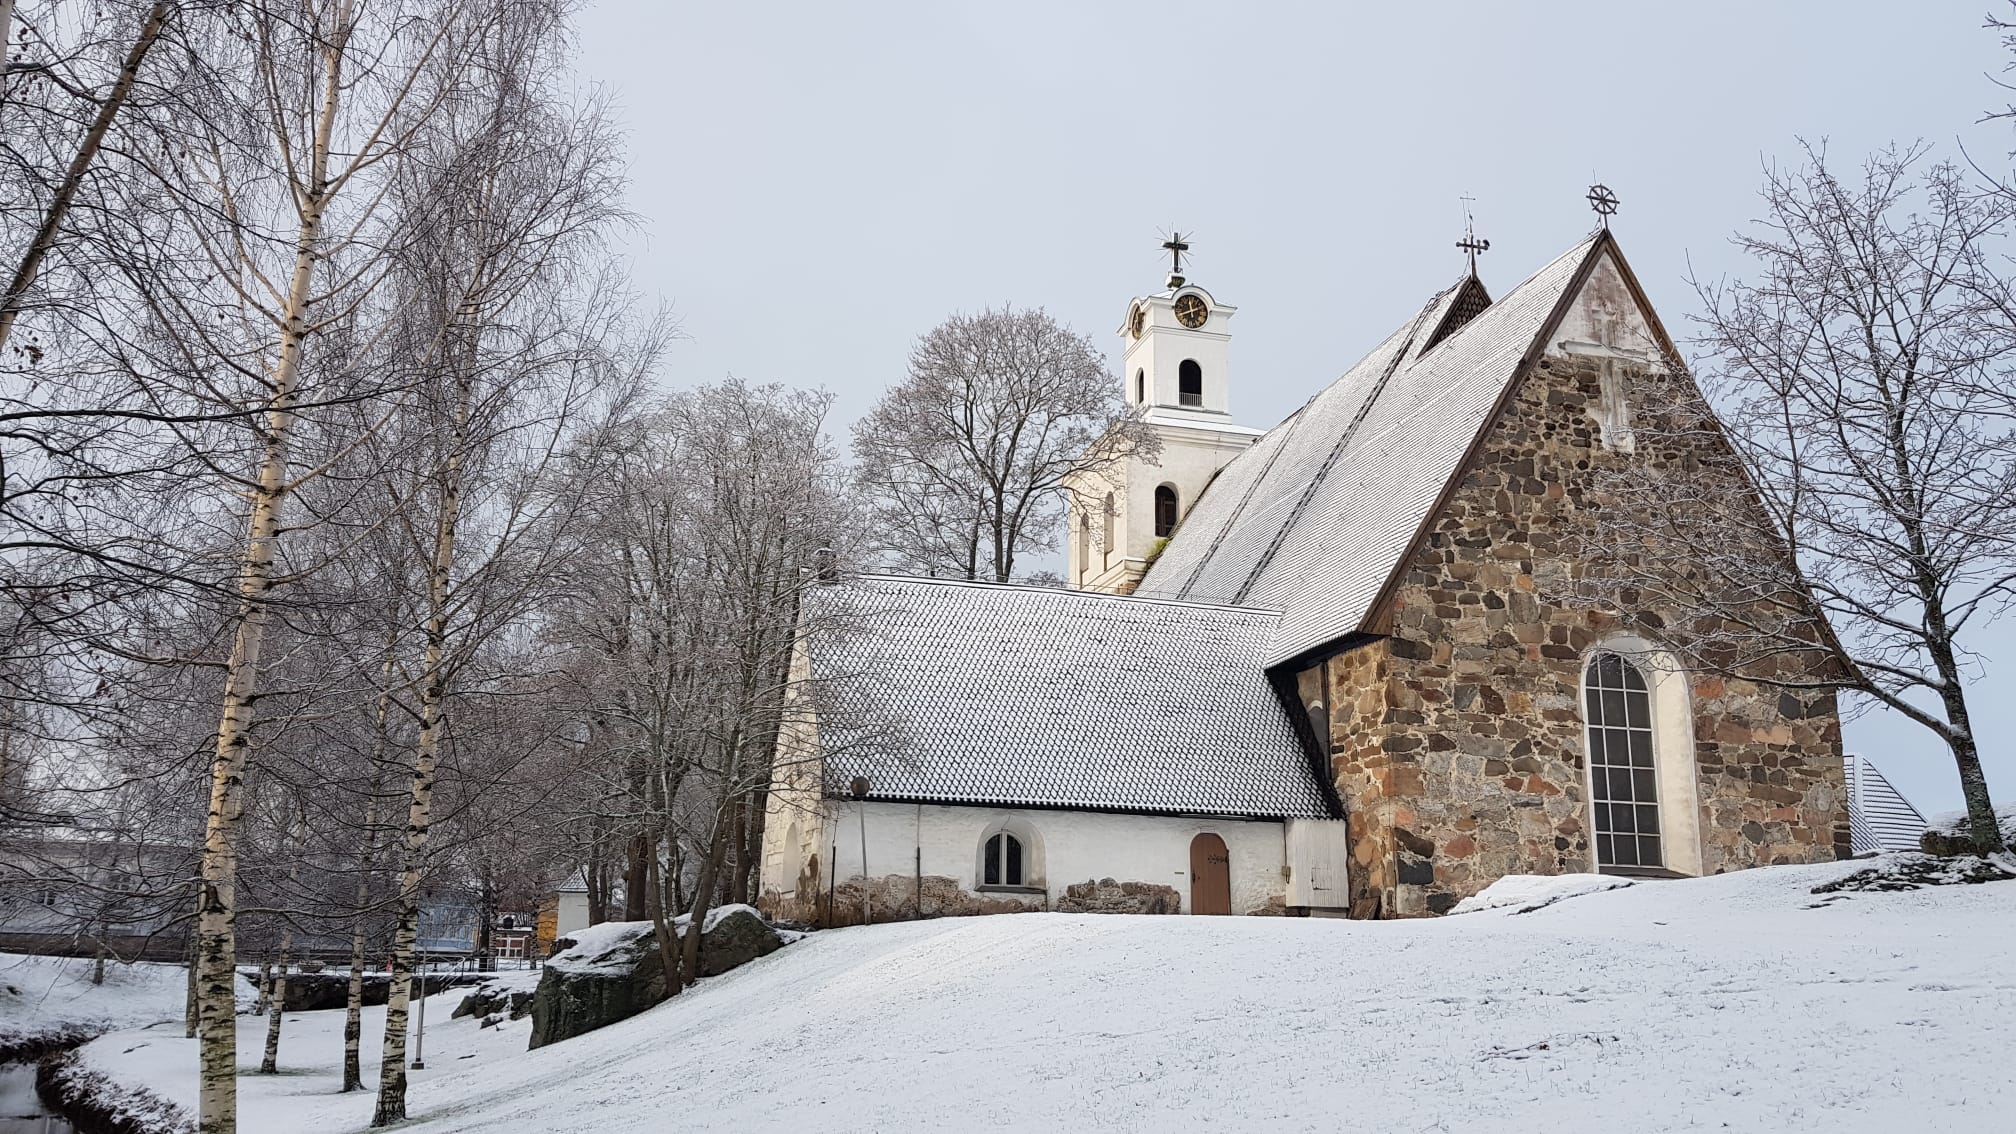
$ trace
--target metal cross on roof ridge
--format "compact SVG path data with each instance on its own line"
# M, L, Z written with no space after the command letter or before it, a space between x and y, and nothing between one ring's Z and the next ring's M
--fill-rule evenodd
M1474 277L1476 273L1477 255L1490 249L1489 239L1478 238L1474 232L1474 224L1468 204L1475 199L1466 195L1458 199L1464 202L1465 224L1465 239L1456 243L1456 247L1466 251L1468 258L1469 274Z

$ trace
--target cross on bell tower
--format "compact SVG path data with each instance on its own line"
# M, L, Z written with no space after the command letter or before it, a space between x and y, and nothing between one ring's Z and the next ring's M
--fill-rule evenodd
M1181 287L1185 281L1183 274L1183 256L1191 248L1181 232L1172 229L1170 238L1160 246L1171 253L1172 259L1172 266L1167 286L1171 288Z

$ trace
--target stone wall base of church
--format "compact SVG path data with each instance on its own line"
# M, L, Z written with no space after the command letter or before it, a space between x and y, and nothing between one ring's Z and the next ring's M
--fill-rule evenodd
M769 917L830 927L945 917L1044 911L1047 897L1040 889L1025 893L1009 891L976 893L962 888L956 880L942 875L880 875L865 881L867 907L863 903L864 881L857 877L838 884L828 893L815 891L807 898L768 891L759 899L758 906Z
M1182 896L1174 887L1142 882L1120 882L1107 878L1066 886L1064 897L1057 903L1056 912L1074 913L1175 914L1181 912Z

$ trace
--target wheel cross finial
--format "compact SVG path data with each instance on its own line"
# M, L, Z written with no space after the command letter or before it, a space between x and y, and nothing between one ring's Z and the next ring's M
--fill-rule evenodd
M1606 186L1599 183L1591 186L1586 197L1592 208L1602 219L1603 226L1607 229L1609 218L1618 211L1619 200L1616 194Z

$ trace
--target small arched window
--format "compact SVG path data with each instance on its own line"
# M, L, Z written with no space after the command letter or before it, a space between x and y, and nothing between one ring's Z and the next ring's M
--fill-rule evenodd
M1020 886L1024 884L1024 863L1023 844L1015 835L1002 831L988 838L984 847L983 885Z
M1600 652L1591 657L1585 673L1585 693L1597 865L1659 868L1664 866L1657 770L1654 760L1654 727L1650 692L1644 675L1635 663L1616 653Z
M1184 406L1201 406L1203 399L1201 366L1194 360L1184 359L1179 366L1179 403Z
M1089 571L1092 535L1089 512L1081 511L1079 517L1077 558L1078 570L1081 576Z
M1157 538L1166 538L1174 534L1177 526L1179 510L1177 493L1172 486L1166 484L1156 487L1154 495L1154 533Z
M1137 369L1135 380L1135 400L1137 404L1146 404L1145 381L1145 369Z
M1116 522L1116 504L1114 495L1110 492L1105 495L1103 507L1103 540L1102 551L1109 556L1115 548Z

